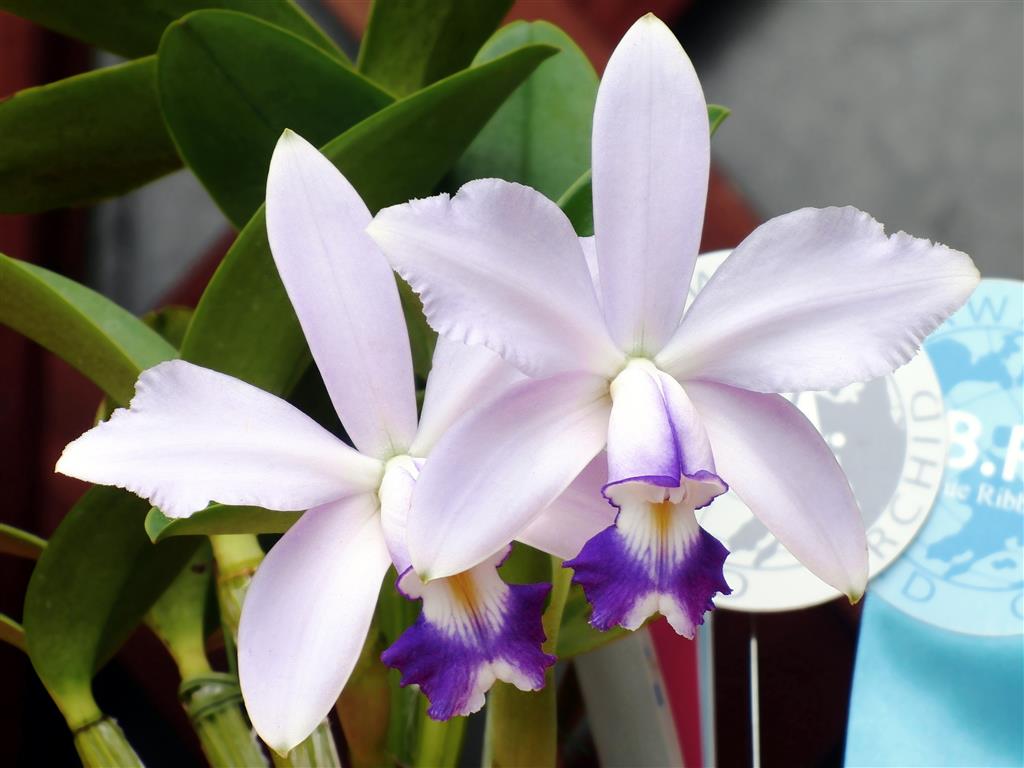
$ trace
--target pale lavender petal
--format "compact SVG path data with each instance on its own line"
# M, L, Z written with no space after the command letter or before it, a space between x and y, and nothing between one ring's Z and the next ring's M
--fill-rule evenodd
M609 406L606 379L588 374L568 373L546 379L523 381L486 407L473 411L449 430L433 450L416 483L409 520L409 544L412 561L421 577L428 579L450 576L472 567L509 542L561 494L605 444Z
M592 607L591 624L602 631L617 625L636 630L653 613L661 613L679 634L692 638L706 611L714 608L712 599L716 593L729 594L730 590L723 576L723 564L728 553L724 546L696 524L692 505L686 499L674 504L668 490L642 483L631 483L617 487L616 501L621 508L615 524L591 539L575 559L566 562L564 566L574 568L573 581L581 585Z
M381 582L391 563L380 529L375 495L367 494L307 511L273 548L259 568L245 598L240 624L238 654L239 676L246 709L256 731L271 747L283 754L305 739L330 711L358 660L374 611Z
M523 543L563 559L570 558L578 554L587 541L614 522L616 511L607 501L602 493L608 474L606 453L602 452L591 462L559 497L516 538Z
M603 307L613 339L627 352L653 354L669 339L681 315L701 236L710 163L709 124L704 96L693 66L670 29L650 13L637 21L618 44L605 69L595 106L592 153L594 219Z
M500 554L461 574L423 584L411 570L399 582L401 591L412 599L423 599L423 609L416 621L381 657L384 664L402 671L401 685L417 684L430 701L428 716L440 720L476 712L484 705L486 693L497 679L509 683L524 691L538 690L544 686L546 669L555 663L555 656L544 653L541 646L545 639L542 616L550 584L509 585L502 581L496 569L508 551L507 546Z
M487 346L527 374L537 376L582 369L609 375L621 364L622 356L608 336L577 236L565 215L555 204L530 187L495 179L482 179L465 184L454 198L442 195L388 208L379 212L368 230L384 251L394 268L422 298L427 321L441 334L454 341Z
M210 501L236 505L253 505L281 511L298 511L376 488L383 467L379 461L357 453L289 403L238 379L179 360L164 362L141 374L129 409L117 409L111 417L67 446L56 467L58 472L95 483L122 487L148 499L170 517L184 517L206 507Z
M718 468L740 498L782 544L814 574L856 601L864 592L868 573L867 548L862 518L850 486L828 445L801 411L780 395L760 394L713 383L689 382L686 387L708 432Z
M850 207L800 210L775 218L758 228L734 250L699 293L669 344L657 356L657 365L682 380L698 378L763 392L784 392L831 389L884 375L910 360L925 337L969 297L980 277L967 254L902 233L887 237L881 224L865 213Z
M427 381L419 427L410 452L414 456L426 457L433 446L454 423L471 409L484 406L526 376L491 350L481 346L468 346L439 336L433 357L431 370Z
M275 262L339 417L358 449L372 456L386 456L406 452L416 431L415 387L407 332L394 276L383 255L365 231L372 217L358 194L334 165L297 134L286 130L274 151L268 178L266 212L268 235Z

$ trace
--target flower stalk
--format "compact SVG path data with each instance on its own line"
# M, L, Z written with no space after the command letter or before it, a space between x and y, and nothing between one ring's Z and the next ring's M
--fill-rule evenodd
M76 730L74 736L75 747L85 768L142 768L143 764L115 720L106 716L102 717Z
M557 696L554 667L549 667L546 673L545 687L539 692L523 692L506 683L497 683L489 696L484 752L484 764L496 768L510 768L514 766L555 766L557 762ZM557 647L559 627L571 584L571 570L562 567L562 560L551 556L551 599L542 619L546 637L544 651L553 654Z
M241 695L236 678L232 675L212 672L184 681L179 689L179 699L185 708L205 755L213 768L230 768L234 766L267 766L268 762L254 734L245 719L240 706Z

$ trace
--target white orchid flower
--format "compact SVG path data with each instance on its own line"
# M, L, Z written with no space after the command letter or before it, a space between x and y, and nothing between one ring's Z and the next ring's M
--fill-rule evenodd
M372 217L357 193L328 160L297 135L286 131L274 153L268 181L267 227L275 261L337 413L355 446L354 450L287 402L232 377L182 361L165 362L141 374L132 403L66 447L57 470L94 483L118 485L148 499L170 517L187 517L212 501L280 510L308 510L267 555L248 590L241 618L238 653L240 682L248 713L260 737L282 754L301 742L329 712L359 658L386 570L394 563L406 595L424 599L421 617L383 657L403 671L403 683L418 683L431 700L430 714L441 719L478 710L495 678L529 689L540 688L553 657L542 652L541 613L549 585L506 585L494 571L508 550L508 541L497 544L485 561L449 578L423 586L409 567L405 520L415 479L436 441L462 413L524 377L493 353L439 340L419 424L408 336L393 274L383 255L364 231ZM548 550L575 549L612 520L599 509L582 510L580 488L567 492L559 516L541 518L520 538ZM603 470L597 462L587 479L596 500ZM573 521L571 531L561 530L552 520Z
M667 26L649 14L631 28L612 54L600 86L594 115L592 151L595 237L579 239L559 207L531 188L495 179L468 182L454 198L442 195L382 210L368 229L396 269L422 297L428 322L450 340L489 347L532 378L462 421L439 442L417 485L409 521L411 561L424 578L444 577L474 566L526 527L605 446L608 451L607 497L619 510L616 524L590 541L569 565L591 601L594 625L636 627L657 610L680 632L691 637L715 593L728 591L721 569L727 550L697 525L693 512L731 486L783 545L819 577L856 600L866 587L866 539L853 494L831 451L807 419L778 392L835 388L888 373L911 358L925 336L966 300L980 277L967 255L902 233L889 237L872 217L852 208L804 209L772 219L739 245L683 315L702 228L709 169L709 129L704 96L692 64Z

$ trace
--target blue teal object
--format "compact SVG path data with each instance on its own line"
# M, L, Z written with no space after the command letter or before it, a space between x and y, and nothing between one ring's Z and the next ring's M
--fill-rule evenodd
M1022 392L1023 283L1011 280L984 280L966 305L930 337L925 345L942 387L950 430L949 454L941 494L919 536L899 560L871 584L863 613L851 701L846 753L847 766L1024 766L1024 396Z

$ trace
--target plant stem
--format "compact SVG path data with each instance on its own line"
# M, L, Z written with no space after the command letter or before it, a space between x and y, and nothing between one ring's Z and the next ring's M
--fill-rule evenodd
M554 667L546 671L545 687L539 692L523 692L506 683L496 683L488 698L484 754L484 764L496 768L511 768L515 766L555 766L557 759L557 696L554 681ZM543 618L546 639L543 650L553 654L557 646L558 633L571 581L571 571L561 567L561 561L551 557L552 577L551 599Z
M414 765L418 768L455 768L459 759L466 720L464 717L456 717L444 722L435 721L425 714L428 704L425 700L422 704L423 713L420 719L419 740L416 746Z
M85 768L142 768L142 762L113 718L105 716L77 730L74 735L75 747Z
M273 764L279 768L341 768L342 764L330 728L329 720L324 719L309 737L290 751L287 758L272 752Z
M374 768L395 762L389 755L387 741L391 705L387 669L380 660L384 642L375 619L369 631L358 661L336 704L335 709L344 732L348 748L351 768Z
M217 592L222 624L233 642L237 642L238 630L244 598L254 573L264 556L256 536L251 534L240 534L236 535L218 535L209 537L217 565Z
M268 762L253 732L245 720L240 706L241 696L237 681L232 675L209 672L202 676L187 680L179 687L179 698L186 710L198 736L205 755L213 768L232 768L236 766L267 766Z

